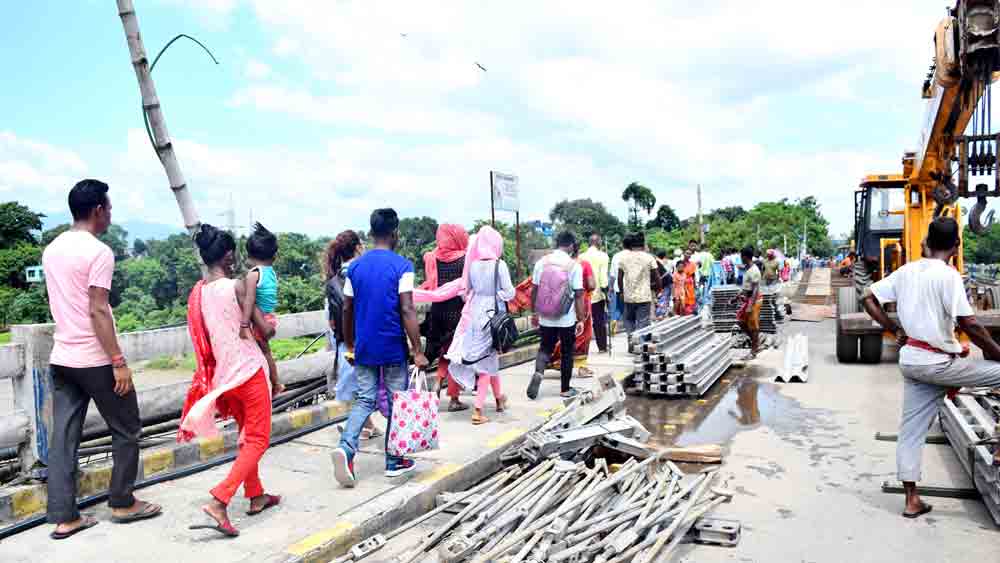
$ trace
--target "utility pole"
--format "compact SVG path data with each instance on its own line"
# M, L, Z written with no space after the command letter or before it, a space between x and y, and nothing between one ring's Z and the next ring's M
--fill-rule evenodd
M118 11L125 33L132 63L140 90L143 110L148 116L155 149L168 178L169 186L174 195L182 215L185 227L191 235L197 234L201 224L176 155L167 129L163 112L155 88L132 0L117 0Z
M697 195L698 217L699 238L701 246L705 245L704 225L703 221L702 206L701 187L699 183L697 186Z

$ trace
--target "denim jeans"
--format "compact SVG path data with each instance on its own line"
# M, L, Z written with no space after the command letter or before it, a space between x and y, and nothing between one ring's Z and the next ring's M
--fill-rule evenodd
M394 391L405 391L408 387L409 370L406 363L380 366L370 366L356 365L353 370L357 385L355 400L339 445L347 451L352 460L358 449L359 437L364 424L369 417L376 409L379 375L383 376L388 396L389 413L385 438L387 443L392 425L392 400ZM386 469L393 469L402 458L386 454Z
M345 356L347 348L345 343L341 342L336 346L337 360L337 374L335 386L335 400L347 402L354 400L356 395L358 386L355 371L356 368L349 363Z

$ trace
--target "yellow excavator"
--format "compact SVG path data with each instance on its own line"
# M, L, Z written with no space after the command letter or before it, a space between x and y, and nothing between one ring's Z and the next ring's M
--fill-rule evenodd
M1000 0L958 0L937 27L934 34L935 58L921 90L927 106L917 151L903 154L901 174L866 175L855 194L855 249L857 256L853 269L854 287L839 288L836 348L837 359L843 363L878 363L882 357L883 337L881 330L859 307L866 287L909 261L920 259L927 226L937 216L950 216L962 223L964 211L958 201L962 198L977 198L968 215L968 226L974 233L983 234L993 222L993 211L984 218L988 198L1000 196L1000 174L996 173L999 135L991 129L991 85L1000 73ZM987 317L982 320L991 329L1000 328L1000 318ZM964 266L961 251L953 262L961 272Z

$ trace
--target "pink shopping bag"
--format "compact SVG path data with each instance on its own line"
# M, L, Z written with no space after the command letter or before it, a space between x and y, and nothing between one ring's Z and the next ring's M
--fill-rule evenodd
M424 374L417 368L412 369L409 390L393 392L391 425L387 447L387 453L396 456L404 456L418 452L439 449L439 433L438 400L435 394L427 390Z

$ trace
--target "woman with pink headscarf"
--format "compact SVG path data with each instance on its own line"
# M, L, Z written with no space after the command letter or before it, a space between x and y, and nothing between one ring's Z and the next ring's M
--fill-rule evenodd
M447 381L447 394L450 399L448 407L449 412L465 411L469 407L460 401L460 387L449 374L449 361L444 355L449 348L460 319L464 304L460 295L456 294L452 299L433 303L427 319L426 348L425 353L429 360L438 359L439 397L441 388ZM464 272L465 258L470 237L462 225L443 224L438 227L436 234L436 247L424 255L426 280L419 288L423 290L436 290L441 286L462 278Z
M449 372L456 382L466 389L471 389L478 378L477 393L472 421L476 425L488 422L483 411L487 390L492 389L498 412L505 411L507 398L502 394L499 377L499 354L494 348L488 320L495 314L498 301L502 307L514 297L515 292L506 263L501 258L503 250L503 239L497 231L488 226L484 226L470 239L462 278L440 287L437 291L414 291L414 301L441 301L457 294L463 296L465 301L458 327L445 357L450 361Z

